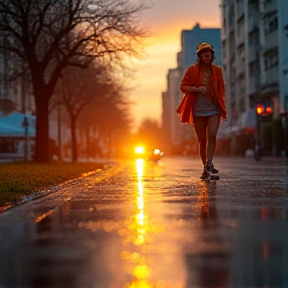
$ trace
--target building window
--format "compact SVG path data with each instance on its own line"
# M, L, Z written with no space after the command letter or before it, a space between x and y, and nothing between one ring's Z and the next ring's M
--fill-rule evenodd
M269 52L265 54L265 70L267 70L273 67L278 65L278 54L277 50L273 49L275 50L269 51Z
M275 18L268 21L264 23L265 31L265 35L267 35L273 32L278 29L278 18L275 17Z

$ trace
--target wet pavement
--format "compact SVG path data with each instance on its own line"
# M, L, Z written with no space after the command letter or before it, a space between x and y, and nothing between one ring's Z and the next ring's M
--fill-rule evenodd
M236 158L215 158L215 165L220 171L220 181L205 181L199 179L201 168L198 158L164 158L157 164L137 159L120 163L61 189L54 193L11 209L0 214L0 287L25 287L135 288L209 288L218 287L247 288L288 287L288 167L287 160L279 158L268 158L257 162L252 159Z

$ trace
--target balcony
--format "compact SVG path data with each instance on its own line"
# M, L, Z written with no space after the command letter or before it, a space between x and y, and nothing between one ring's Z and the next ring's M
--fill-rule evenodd
M264 51L273 50L271 49L277 48L278 44L278 32L279 31L275 30L274 31L266 35L265 40Z
M277 0L269 0L271 1L266 1L264 5L264 14L263 16L265 17L271 14L277 13Z
M233 53L230 54L229 61L230 63L234 63L235 61L235 54L234 49L233 51L230 47L231 50L229 50Z
M255 62L257 60L259 52L259 46L257 45L253 45L255 46L251 46L249 47L248 58L249 63Z
M270 97L274 96L279 93L279 80L278 69L278 65L276 66L274 66L266 70L266 72L262 80L262 86L261 93L263 97ZM263 80L265 81L263 84Z
M266 70L266 72L265 83L262 83L266 86L277 84L278 84L279 78L278 65L277 65L275 66L274 66Z
M251 77L249 80L248 94L251 95L256 93L259 92L260 88L260 81L259 77Z
M236 77L240 77L238 76L245 74L245 67L244 62L239 62L236 69L237 69L236 72Z
M244 9L243 2L239 2L237 6L236 7L236 17L237 21L239 21L243 18L244 14Z
M245 36L244 25L239 25L237 28L236 39L235 38L236 46L238 47L242 45L244 45L245 40Z
M227 21L228 19L228 23L227 27L231 28L230 29L230 30L234 30L235 21L235 17L234 12L235 11L231 10L228 15Z
M258 29L259 21L258 23L258 18L252 16L252 17L249 18L248 23L248 32L250 32L256 29L257 27Z

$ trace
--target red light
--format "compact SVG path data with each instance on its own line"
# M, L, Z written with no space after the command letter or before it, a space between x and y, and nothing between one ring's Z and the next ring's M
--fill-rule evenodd
M256 111L258 115L263 115L265 111L265 109L263 105L259 104L258 104L256 108Z
M273 111L272 107L266 107L266 114L272 114L273 112Z

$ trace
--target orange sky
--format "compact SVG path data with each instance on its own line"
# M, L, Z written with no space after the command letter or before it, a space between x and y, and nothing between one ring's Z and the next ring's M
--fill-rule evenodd
M148 41L153 44L146 47L147 58L137 63L137 71L134 79L136 88L134 89L130 98L134 104L132 107L132 115L135 120L135 128L138 127L142 120L147 117L161 121L162 108L161 93L166 90L166 76L169 69L176 68L177 53L181 50L180 41L181 30L186 29L192 29L196 22L199 22L202 28L220 27L220 11L219 6L220 0L152 0L154 6L142 13L143 22L147 24L153 34Z

